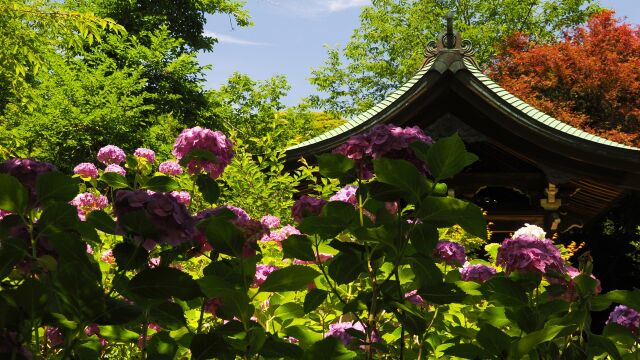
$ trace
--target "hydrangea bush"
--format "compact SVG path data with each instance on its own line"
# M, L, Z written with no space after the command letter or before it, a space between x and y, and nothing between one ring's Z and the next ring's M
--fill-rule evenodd
M23 359L42 358L250 359L464 358L479 359L634 358L638 356L640 292L615 290L603 294L589 258L583 256L577 264L569 264L541 228L529 224L501 243L487 245L488 257L473 257L460 242L438 229L459 226L472 236L486 239L487 231L481 208L448 196L445 181L476 160L457 135L434 142L419 129L383 125L349 141L333 153L318 156L319 171L325 184L341 183L336 192L297 196L287 217L265 212L254 217L240 207L220 201L225 185L225 168L233 161L233 144L223 133L201 128L185 129L175 142L173 158L158 164L153 150L140 148L130 155L113 145L103 147L96 156L102 167L89 163L78 164L72 176L57 172L54 166L31 159L9 159L0 164L0 358ZM591 311L604 311L616 303L602 335L590 330Z

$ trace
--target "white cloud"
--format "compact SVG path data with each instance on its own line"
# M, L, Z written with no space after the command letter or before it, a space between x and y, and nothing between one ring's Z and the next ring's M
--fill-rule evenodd
M340 11L351 8L364 6L370 4L370 0L327 0L326 5L327 9L331 12L335 12Z
M213 37L217 39L219 43L224 44L231 44L249 46L270 46L273 44L261 42L256 42L239 38L231 35L224 34L213 32L205 31L204 35L206 36Z
M343 11L348 9L371 5L371 0L262 0L273 6L278 7L296 14L308 17L313 17L326 14Z

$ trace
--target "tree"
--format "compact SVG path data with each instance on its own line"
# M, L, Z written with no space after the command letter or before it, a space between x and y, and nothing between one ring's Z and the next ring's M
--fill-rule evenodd
M593 16L587 24L565 33L561 41L554 44L537 44L529 41L520 34L515 35L506 45L490 73L503 86L533 105L578 128L630 145L640 145L640 26L634 27L615 18L613 11L603 11Z
M476 55L481 64L487 64L497 54L497 46L508 36L517 31L528 33L535 41L544 42L555 40L561 29L583 23L598 7L594 4L596 0L463 0L373 0L371 6L363 8L360 17L360 27L354 31L349 42L342 48L328 48L328 57L324 65L313 70L310 80L323 95L310 96L311 103L318 108L347 116L356 114L368 109L415 74L424 59L423 52L428 42L444 29L443 20L448 11L455 10L455 27L465 39L471 39L478 51Z

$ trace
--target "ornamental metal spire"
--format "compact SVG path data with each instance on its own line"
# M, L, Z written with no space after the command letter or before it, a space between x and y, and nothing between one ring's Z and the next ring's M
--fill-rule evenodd
M444 52L450 53L452 52L461 54L466 59L470 60L474 65L478 66L473 56L475 52L473 49L471 41L466 39L463 40L458 32L454 30L454 13L450 10L445 17L446 23L446 28L445 32L438 36L437 41L430 41L427 45L425 52L426 59L425 64L436 58L440 54Z

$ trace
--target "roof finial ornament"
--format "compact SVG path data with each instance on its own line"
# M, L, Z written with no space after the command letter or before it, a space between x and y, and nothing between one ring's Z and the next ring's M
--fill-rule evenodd
M458 52L466 59L472 62L476 67L480 68L473 57L474 51L471 41L466 39L463 40L458 32L454 31L454 15L453 11L449 11L446 15L446 31L438 36L437 41L430 41L427 45L425 52L426 59L422 66L424 66L443 52Z
M456 41L456 35L454 34L453 27L453 18L454 16L452 11L449 11L446 16L446 33L442 40L443 40L443 45L448 49L452 49L455 47Z

